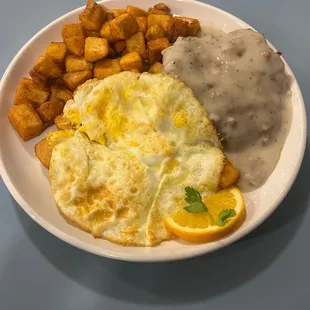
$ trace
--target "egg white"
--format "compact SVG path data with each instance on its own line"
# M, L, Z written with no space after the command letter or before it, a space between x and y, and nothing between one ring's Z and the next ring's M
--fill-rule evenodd
M123 72L100 81L91 80L79 87L74 96L66 105L64 115L79 128L74 134L62 134L59 139L51 134L48 138L54 145L49 174L52 192L61 211L67 218L92 234L122 245L151 246L173 237L163 224L162 218L171 214L184 205L184 188L191 185L205 195L216 193L223 166L224 158L217 133L206 113L189 88L172 76L133 73Z

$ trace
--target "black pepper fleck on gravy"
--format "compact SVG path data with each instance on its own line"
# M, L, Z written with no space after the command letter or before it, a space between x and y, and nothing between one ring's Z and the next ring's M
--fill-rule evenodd
M241 174L239 185L243 191L251 191L262 185L268 178L274 169L281 153L291 121L291 105L289 100L289 78L285 73L285 66L279 55L271 50L268 46L263 35L248 29L242 29L226 34L219 33L205 34L199 38L180 38L169 48L163 52L163 61L165 73L175 75L190 87L208 112L223 140L224 151L227 157L239 170Z

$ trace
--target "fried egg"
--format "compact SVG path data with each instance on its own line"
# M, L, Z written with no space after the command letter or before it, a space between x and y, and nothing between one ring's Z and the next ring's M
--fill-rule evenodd
M101 80L91 80L80 86L75 93L73 99L67 102L63 114L78 127L76 132L51 133L47 139L53 147L49 176L52 193L60 210L65 217L93 235L121 245L152 246L173 237L163 224L162 218L171 214L185 205L185 186L191 186L200 191L201 195L208 195L217 191L224 162L224 157L218 135L203 107L197 100L190 89L178 80L171 76L123 72Z

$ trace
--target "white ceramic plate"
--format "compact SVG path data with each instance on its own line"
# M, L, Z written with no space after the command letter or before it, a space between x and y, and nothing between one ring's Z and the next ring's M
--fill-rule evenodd
M279 205L290 189L296 177L300 167L305 149L306 135L306 115L302 95L293 74L287 64L287 71L293 78L292 96L293 116L292 125L279 161L273 173L266 183L260 189L245 195L248 215L245 223L237 232L223 240L207 244L195 245L174 241L165 242L155 248L144 248L122 247L100 239L95 239L90 235L66 223L59 213L51 194L47 177L47 172L35 157L34 152L34 146L44 135L25 143L21 140L9 123L7 116L8 109L12 106L15 90L21 77L26 76L29 69L50 42L61 40L61 28L64 23L78 22L78 15L84 8L79 8L61 17L50 24L34 36L17 54L7 69L1 81L0 99L0 173L7 187L15 199L30 217L51 233L68 243L91 253L111 258L132 261L163 261L183 259L211 252L232 243L246 235L267 219ZM164 0L174 14L197 18L204 24L214 26L228 32L241 28L250 28L248 24L229 14L209 5L189 0L184 1ZM103 1L104 5L109 8L124 8L129 4L146 9L156 4L159 0L117 0L115 1Z

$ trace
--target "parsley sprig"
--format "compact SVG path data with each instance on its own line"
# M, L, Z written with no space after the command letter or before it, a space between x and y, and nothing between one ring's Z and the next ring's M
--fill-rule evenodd
M189 187L185 187L186 199L185 197L185 201L190 204L183 208L187 211L187 212L195 214L200 213L207 213L210 219L211 225L214 225L214 220L208 208L204 203L202 200L202 197L200 193L192 187L187 186ZM216 223L217 226L222 227L226 225L229 221L229 220L235 216L236 216L236 213L234 209L226 209L221 211L218 217L218 219Z
M184 207L185 210L190 213L201 213L206 212L208 215L210 219L212 225L214 224L214 220L206 205L203 203L202 199L201 194L192 187L187 186L189 187L185 187L186 196L185 200L190 204L188 206Z
M229 220L235 216L236 216L236 211L233 209L224 209L226 210L222 210L219 215L218 220L216 224L221 227L225 226L225 225Z

